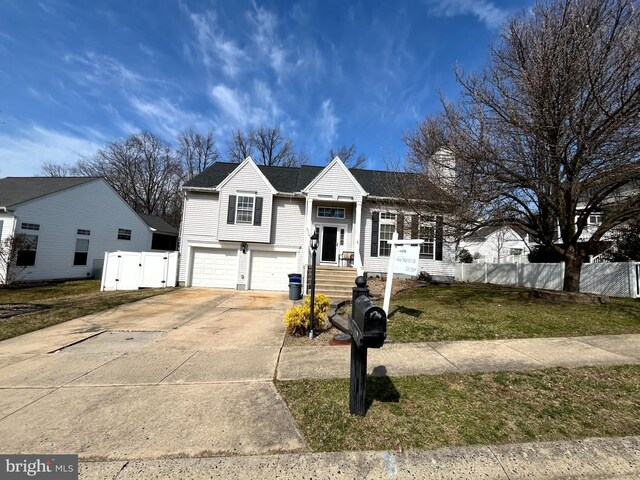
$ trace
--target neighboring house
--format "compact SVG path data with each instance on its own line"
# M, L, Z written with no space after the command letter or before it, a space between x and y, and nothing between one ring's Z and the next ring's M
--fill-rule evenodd
M422 238L426 240L421 249L421 269L434 276L453 278L454 251L450 242L444 241L442 217L435 214L420 218L400 202L390 187L400 175L406 175L407 180L418 181L418 176L360 169L348 170L337 156L325 168L313 166L291 167L257 166L250 157L239 164L216 162L183 187L184 200L183 219L181 228L179 282L184 285L260 290L287 290L289 273L306 273L310 260L310 235L315 231L319 233L318 264L334 271L340 267L355 273L386 274L391 247L389 243L395 230L406 238ZM442 190L425 181L423 187L424 205L440 203L446 195ZM353 286L352 280L345 288Z
M527 255L530 253L531 244L527 234L519 230L509 227L488 226L480 228L476 231L462 239L459 244L460 249L465 248L473 257L475 262L494 263L528 263Z
M7 177L0 180L0 242L15 234L25 234L31 242L31 248L19 252L17 262L18 267L25 267L17 280L24 281L92 277L101 269L105 251L125 250L130 251L175 250L178 231L157 217L137 214L115 191L104 179L93 177Z

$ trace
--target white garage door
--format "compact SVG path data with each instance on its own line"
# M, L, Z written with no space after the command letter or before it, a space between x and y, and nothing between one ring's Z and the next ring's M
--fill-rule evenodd
M197 249L194 251L192 271L192 286L197 287L207 287L236 288L238 267L237 251L233 250L209 249Z
M257 290L288 290L288 274L297 272L296 252L282 252L252 251L250 276L250 289Z

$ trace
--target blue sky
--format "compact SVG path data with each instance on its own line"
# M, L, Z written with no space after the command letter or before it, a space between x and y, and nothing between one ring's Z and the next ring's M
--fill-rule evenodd
M451 69L457 64L476 71L486 62L489 44L496 39L500 23L514 12L531 5L531 1L447 0L399 1L336 1L330 0L290 2L131 0L89 1L3 0L0 4L0 177L38 175L43 161L72 163L108 142L139 130L149 130L173 143L176 133L186 128L214 129L223 158L230 131L265 126L280 126L284 134L294 140L295 148L304 150L313 164L325 165L328 148L354 143L369 159L368 168L385 168L385 161L402 159L406 152L401 137L427 115L437 110L439 91L452 98L458 92Z

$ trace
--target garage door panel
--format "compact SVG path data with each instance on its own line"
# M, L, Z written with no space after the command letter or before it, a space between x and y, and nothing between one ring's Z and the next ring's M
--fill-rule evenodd
M288 290L288 274L293 273L297 271L297 258L295 252L284 252L254 251L252 253L250 273L251 277L250 284L250 289L257 290Z
M201 287L236 288L238 263L237 251L233 250L217 249L194 249L192 268L192 287Z

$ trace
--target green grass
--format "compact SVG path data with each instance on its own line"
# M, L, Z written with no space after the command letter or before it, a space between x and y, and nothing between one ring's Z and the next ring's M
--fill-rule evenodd
M0 304L15 303L33 303L49 305L51 308L42 311L11 317L7 319L0 319L0 340L7 339L83 316L101 311L123 304L132 302L171 291L171 288L157 289L145 289L133 291L116 291L100 292L100 280L83 280L52 284L37 287L14 289L0 289Z
M605 436L640 435L640 366L619 367L539 370L523 372L475 373L468 374L452 373L436 376L398 377L369 377L368 396L370 407L365 417L351 417L348 408L349 380L309 380L278 382L277 387L299 425L311 449L315 451L376 450L403 448L432 448L479 444L492 444L558 440Z
M563 304L541 299L533 298L531 289L479 285L451 286L430 286L401 293L392 299L388 324L388 337L396 342L414 342L456 340L572 336L636 333L640 333L640 300L611 298L610 304Z

